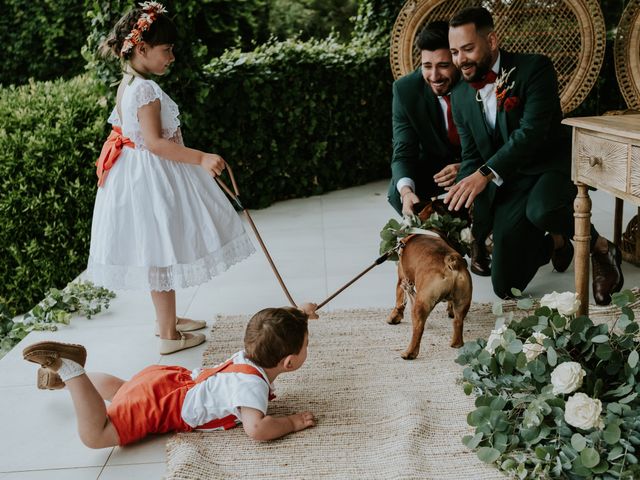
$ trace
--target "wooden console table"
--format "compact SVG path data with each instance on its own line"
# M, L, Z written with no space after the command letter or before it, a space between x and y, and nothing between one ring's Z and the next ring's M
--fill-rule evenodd
M575 244L575 286L581 303L579 315L589 314L589 284L590 280L589 269L590 252L589 244L590 238L591 200L588 194L588 186L610 193L617 198L628 201L640 206L640 115L621 115L616 116L578 117L565 119L562 123L573 126L572 167L572 179L579 189L574 204L575 230L574 240Z

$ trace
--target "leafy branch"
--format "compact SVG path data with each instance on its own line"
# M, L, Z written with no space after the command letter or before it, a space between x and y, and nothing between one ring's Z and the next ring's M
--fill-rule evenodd
M73 314L83 316L89 319L93 316L101 312L103 308L108 310L111 299L115 298L115 293L107 289L96 286L90 282L74 282L69 284L63 289L50 289L44 299L22 317L11 318L5 303L0 298L0 359L28 334L32 331L56 331L59 324L68 325Z

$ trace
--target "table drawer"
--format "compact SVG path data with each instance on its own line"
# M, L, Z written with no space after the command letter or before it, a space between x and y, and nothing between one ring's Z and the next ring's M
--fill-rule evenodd
M627 169L629 157L629 144L591 135L578 130L575 136L575 155L574 162L576 179L596 187L612 188L626 193L627 179Z

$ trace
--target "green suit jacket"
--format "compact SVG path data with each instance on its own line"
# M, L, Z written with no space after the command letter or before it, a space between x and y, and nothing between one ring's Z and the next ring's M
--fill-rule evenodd
M458 148L449 144L442 111L437 97L423 78L420 69L417 70L395 81L393 87L392 122L393 128L393 153L391 163L392 178L389 186L388 199L392 206L400 213L402 208L400 197L396 187L397 181L404 177L410 177L416 184L416 193L422 200L437 195L444 191L433 182L433 176L448 164L459 162L458 157Z
M570 173L571 151L570 128L561 124L562 116L556 74L552 62L543 55L518 54L501 51L500 72L508 71L515 67L508 80L514 86L508 93L506 106L497 109L495 135L499 135L497 143L486 124L482 104L476 100L476 90L463 80L452 91L452 106L454 118L461 139L462 163L457 179L463 178L474 172L485 163L495 171L506 183L516 182L524 176L531 176L554 170Z

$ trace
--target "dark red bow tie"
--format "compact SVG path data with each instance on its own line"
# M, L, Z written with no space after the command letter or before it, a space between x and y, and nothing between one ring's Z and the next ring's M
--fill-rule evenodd
M474 89L479 90L483 88L488 84L490 84L495 83L495 82L497 78L497 74L492 70L490 70L485 76L483 79L475 82L469 82L469 83Z

